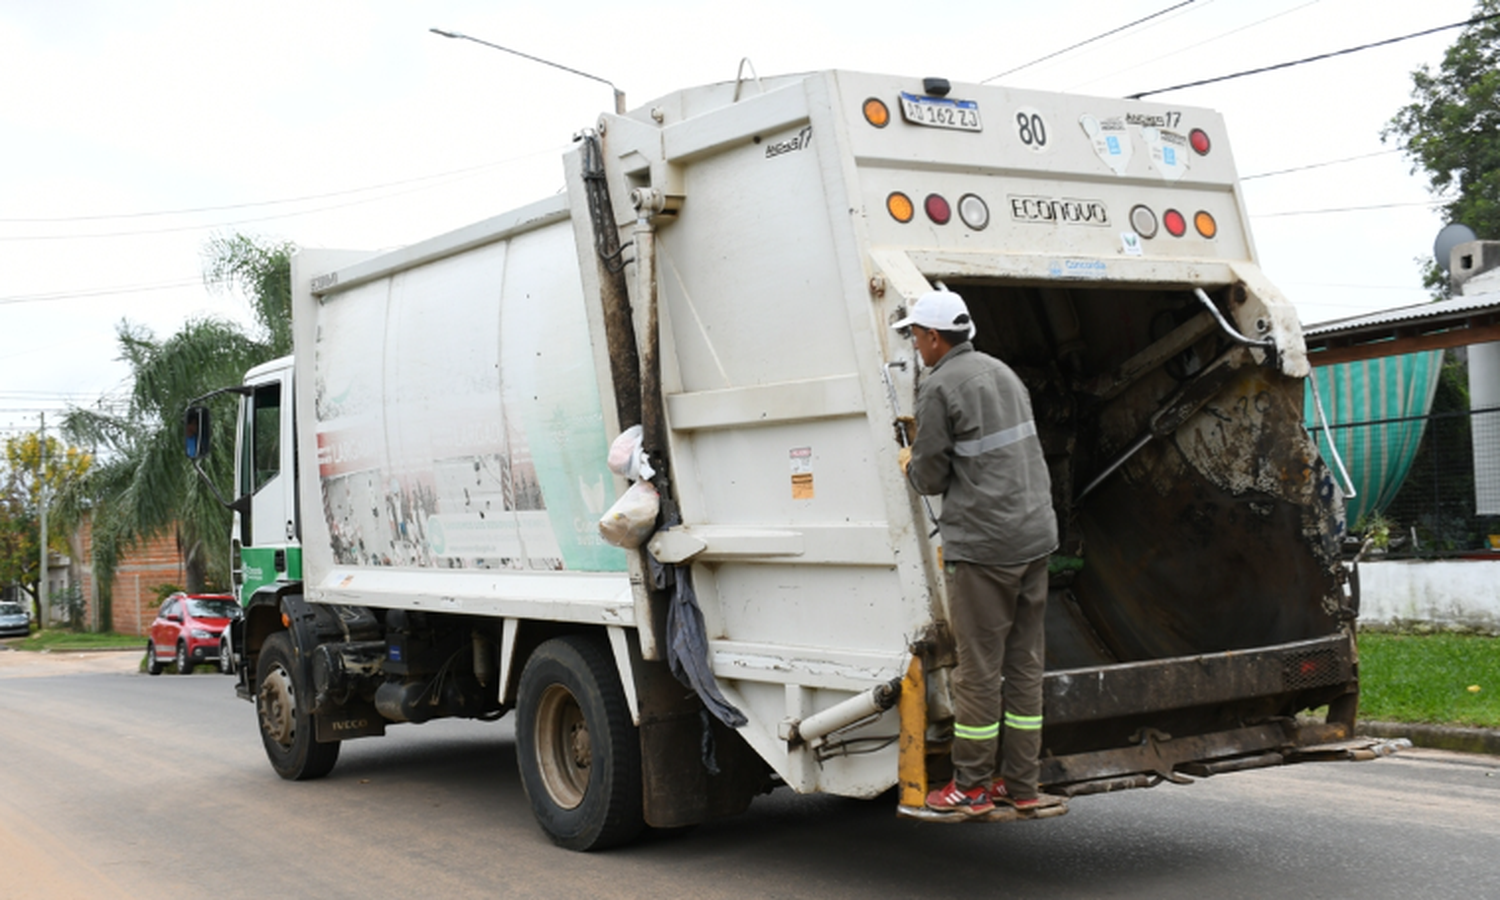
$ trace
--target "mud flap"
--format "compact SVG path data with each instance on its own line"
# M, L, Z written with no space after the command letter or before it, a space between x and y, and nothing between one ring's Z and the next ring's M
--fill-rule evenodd
M384 736L386 729L386 720L370 702L357 699L330 711L314 714L315 736L318 743L331 743L359 737Z

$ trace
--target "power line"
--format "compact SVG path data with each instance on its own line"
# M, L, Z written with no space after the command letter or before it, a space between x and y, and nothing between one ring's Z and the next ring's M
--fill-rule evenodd
M0 223L48 223L98 221L183 215L271 206L325 199L378 190L472 173L508 164L515 160L502 160L494 162L423 176L357 188L276 200L255 201L247 203L128 213L56 217L12 218L0 218Z
M1182 1L1134 21L1094 36L1006 71L982 80L978 84L985 84L1084 46L1133 27L1195 2L1195 0L1182 0Z
M73 234L57 234L10 236L0 237L0 241L24 242L29 241L74 240L101 238L129 237L189 231L195 231L271 221L356 206L417 192L426 188L415 188L378 196L315 208L251 218L212 223L126 231Z
M427 190L430 186L422 186L342 203L258 217L193 225L172 226L160 228L74 234L57 234L0 236L0 242L17 242L127 237L190 231L197 231L263 222L295 217L356 206ZM551 152L558 152L559 148L553 147L501 161L494 164L508 163ZM471 173L451 180L455 181L470 177Z
M1430 207L1440 205L1445 201L1434 200L1430 201L1404 202L1304 210L1297 210L1267 213L1251 214L1249 218L1262 218L1349 212L1409 207L1425 206Z
M1392 44L1452 29L1480 23L1499 18L1500 13L1474 17L1474 18L1405 35L1300 59L1153 90L1126 95L1125 99L1139 99L1151 95L1219 82L1291 67Z
M1330 166L1401 152L1399 147L1356 156L1305 165L1244 176L1240 178L1240 182Z
M1298 285L1306 287L1322 287L1346 289L1378 290L1426 291L1421 285L1388 285L1341 283L1329 283L1285 281L1277 283L1283 286ZM1329 301L1308 301L1323 303Z
M1084 86L1108 79L1202 47L1214 42L1296 12L1322 1L1320 0L1310 0L1300 5L1271 15L1247 24L1228 30L1181 48L1096 77L1068 86L1066 90L1070 92Z
M6 297L0 297L0 305L4 305L95 297L173 289L198 285L206 286L224 283L216 281L205 281L199 278L177 281L73 291L65 291Z

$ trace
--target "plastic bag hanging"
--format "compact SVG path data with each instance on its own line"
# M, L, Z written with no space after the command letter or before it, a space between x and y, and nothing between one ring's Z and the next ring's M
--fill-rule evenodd
M643 428L638 423L625 430L612 442L607 459L607 464L611 471L632 481L648 480L656 475L643 448Z
M626 549L636 549L653 533L660 508L659 494L649 481L638 481L629 488L611 507L599 521L599 530L602 537L609 544Z

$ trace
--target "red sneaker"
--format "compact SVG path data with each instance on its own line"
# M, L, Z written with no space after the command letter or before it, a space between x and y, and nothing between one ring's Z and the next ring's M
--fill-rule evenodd
M957 787L956 781L951 781L944 787L930 792L926 799L926 806L930 809L945 812L959 812L971 816L980 816L993 811L995 807L990 797L990 790L988 786L964 790Z

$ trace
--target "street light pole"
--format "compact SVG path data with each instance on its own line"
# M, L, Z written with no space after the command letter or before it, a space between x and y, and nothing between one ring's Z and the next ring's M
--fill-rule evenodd
M46 436L45 415L43 411L40 415L40 426L37 480L38 484L40 545L40 556L38 590L37 594L39 611L42 619L38 627L44 629L50 619L48 591L48 540L46 482Z
M607 79L547 60L461 33L447 31L436 28L430 28L430 32L447 38L467 40L549 66L605 84L613 90L615 101L615 112L623 115L626 111L625 94Z

